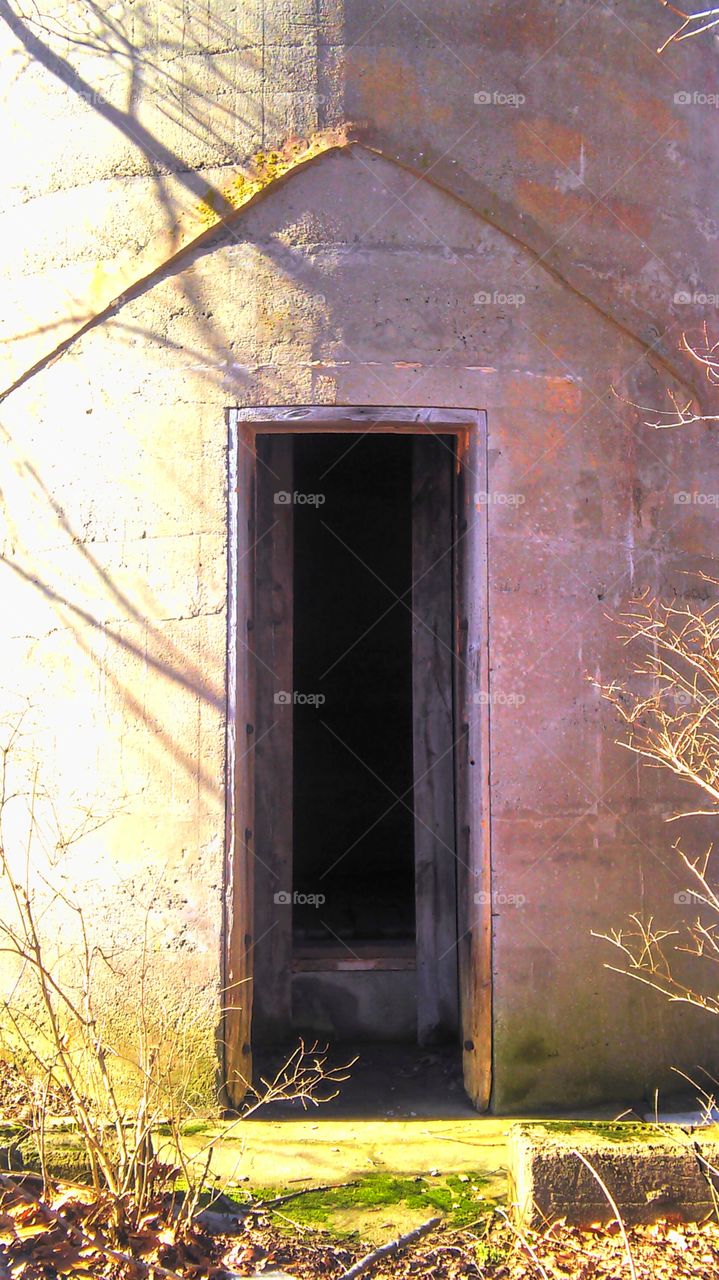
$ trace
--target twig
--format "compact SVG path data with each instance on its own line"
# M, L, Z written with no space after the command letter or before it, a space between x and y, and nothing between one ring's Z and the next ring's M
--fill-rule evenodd
M536 1252L524 1234L516 1224L512 1222L506 1212L498 1206L497 1211L506 1222L510 1229L517 1237L523 1247L532 1259L544 1280L550 1280L547 1272L540 1260Z
M715 1217L719 1215L719 1196L717 1186L717 1170L706 1158L703 1154L699 1142L695 1140L691 1144L698 1167L700 1172L707 1184L711 1196Z
M353 1280L367 1271L377 1262L412 1244L439 1225L441 1221L441 1217L434 1217L411 1231L379 1247L358 1261L340 1276L338 1280Z
M572 1149L571 1154L574 1154L583 1163L600 1187L612 1209L623 1239L630 1272L633 1280L637 1280L636 1271L625 1226L617 1205L606 1185L597 1171L585 1157L576 1149Z
M311 1235L315 1232L315 1227L309 1226L291 1218L278 1209L274 1211L276 1216L298 1233L302 1235Z
M657 50L660 55L673 41L677 43L702 33L719 25L719 9L715 7L691 14L676 6L668 0L659 0L660 4L683 20Z
M357 1179L340 1183L312 1186L296 1190L269 1200L263 1200L255 1201L249 1208L249 1212L270 1209L307 1194L317 1193L335 1190L341 1188L354 1187L358 1185Z
M453 1230L446 1233L446 1239L452 1239L470 1232L475 1228L481 1226L486 1227L491 1214L486 1210L482 1216Z

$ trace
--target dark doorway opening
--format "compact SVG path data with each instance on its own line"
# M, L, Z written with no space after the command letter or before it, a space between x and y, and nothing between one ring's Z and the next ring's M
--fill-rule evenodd
M458 1039L457 881L454 760L453 508L455 440L434 434L305 432L257 436L257 528L254 650L257 663L255 775L256 839L253 1039L273 1044L291 1034L334 1041L442 1044Z
M428 1064L415 1045L434 1046L432 1057L461 1051L464 1087L476 1108L488 1106L491 1086L491 941L488 748L487 507L476 496L486 490L486 414L474 409L379 406L275 406L229 409L229 610L227 775L226 990L223 1055L228 1097L237 1104L259 1065L296 1042L299 1029L323 1041L349 1040L374 1056L377 1080L394 1071L394 1049L405 1056L411 1074ZM306 717L328 715L325 691L295 687L315 680L318 658L331 639L312 628L313 608L294 598L312 589L317 573L324 577L315 598L332 604L333 641L342 635L334 613L358 611L350 580L326 584L327 567L301 517L327 505L327 475L349 464L354 452L358 469L334 490L355 513L354 536L365 536L356 496L364 494L360 513L369 513L383 491L393 509L373 514L374 532L362 555L370 575L383 538L381 569L392 609L407 577L408 518L411 545L409 605L411 700L407 696L407 653L397 615L385 637L384 701L389 708L373 737L366 698L356 697L349 727L399 789L408 772L407 709L411 720L411 773L406 793L388 797L388 810L409 802L412 858L401 812L376 825L393 839L392 859L382 860L365 847L363 860L337 888L334 904L320 888L311 904L307 890L321 861L312 831L350 827L352 796L343 807L341 786L331 785L335 759L326 753L330 800L312 821L309 800L323 798L321 770L311 758L319 725ZM342 460L325 469L315 494L318 452L336 449ZM359 466L365 436L378 451L373 465ZM414 883L414 928L407 872L410 860ZM329 444L298 439L335 436Z
M379 959L394 949L408 958L414 956L415 900L412 798L412 559L411 514L412 448L408 439L366 436L358 441L330 435L303 435L294 440L294 480L297 496L319 496L319 504L296 502L294 517L294 753L293 886L297 894L293 912L294 955L299 958L363 955ZM325 898L320 908L310 904L317 894Z

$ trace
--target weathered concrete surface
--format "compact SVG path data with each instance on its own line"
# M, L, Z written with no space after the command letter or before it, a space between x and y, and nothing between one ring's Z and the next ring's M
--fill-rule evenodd
M218 1126L186 1138L187 1153L196 1156L205 1150L207 1142L214 1139L212 1168L223 1177L247 1179L250 1186L318 1185L341 1182L366 1173L385 1172L400 1175L417 1175L439 1170L442 1174L480 1172L487 1180L485 1194L503 1196L507 1190L506 1176L507 1156L506 1135L510 1122L487 1117L464 1120L431 1120L427 1119L383 1121L311 1118L274 1121L256 1119Z
M205 225L208 203L225 208L238 169L253 155L352 121L381 153L444 186L528 246L651 345L673 351L664 323L675 279L701 285L715 232L711 172L705 164L710 104L693 99L711 82L712 50L695 42L661 61L654 55L662 21L644 1L604 6L598 15L582 0L561 7L543 3L529 15L517 4L475 6L469 0L405 5L325 0L319 9L303 0L253 0L238 13L222 1L193 14L178 3L126 4L88 14L70 1L46 19L27 20L16 6L3 0L4 36L13 88L13 131L7 167L8 215L20 232L28 273L53 265L38 294L23 286L25 300L42 311L43 335L15 345L18 364L79 318L123 292L130 277L123 266L151 245L178 245L193 222ZM56 232L52 249L44 232L50 207ZM42 103L42 138L32 125ZM677 181L684 191L681 207L675 199ZM643 180L650 160L652 183Z
M495 887L495 1106L506 1111L637 1094L715 1057L699 1020L602 970L603 948L590 937L639 906L670 925L682 916L665 817L683 793L671 778L643 771L612 743L617 728L585 677L613 678L625 660L608 615L643 587L682 598L694 590L683 570L710 567L715 508L711 501L676 503L677 492L709 498L719 490L716 446L710 431L654 435L611 389L647 404L662 403L686 306L677 297L711 292L717 239L714 200L719 142L704 94L713 87L711 46L695 40L657 60L662 16L648 0L617 4L469 4L311 3L122 4L102 12L68 2L32 22L0 0L12 130L3 173L3 386L16 387L3 403L2 681L10 708L20 693L35 709L27 733L68 822L84 804L114 819L88 836L68 869L108 938L137 939L149 900L160 918L152 955L160 1001L195 999L203 1047L196 1055L209 1094L220 1013L225 792L228 406L299 402L484 407L489 416L492 841ZM319 154L233 216L255 153L290 147L301 137ZM213 237L214 207L228 215Z
M546 1126L534 1123L513 1125L508 1132L510 1191L515 1214L521 1224L542 1228L560 1217L575 1225L611 1222L617 1216L602 1187L576 1153L580 1153L604 1183L625 1224L647 1223L668 1217L686 1221L700 1221L712 1214L716 1204L708 1181L719 1166L719 1143L716 1129L700 1134L667 1133L666 1129L624 1123L597 1125L589 1122L559 1123Z

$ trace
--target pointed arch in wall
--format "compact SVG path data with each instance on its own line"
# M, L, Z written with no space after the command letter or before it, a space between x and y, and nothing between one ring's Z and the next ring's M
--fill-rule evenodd
M450 157L438 157L421 171L411 157L402 155L378 137L371 139L349 123L338 129L318 131L303 149L280 166L277 172L246 183L241 198L234 196L232 184L224 191L207 188L207 200L197 209L195 219L174 232L164 243L152 244L140 258L141 272L137 274L137 262L123 266L122 275L108 277L105 305L88 307L87 318L0 391L0 403L53 362L63 357L85 334L120 314L125 306L147 293L169 273L184 269L194 254L213 248L248 212L308 167L314 167L329 155L357 149L394 165L458 203L531 258L544 276L561 284L602 317L603 322L622 333L667 376L703 404L705 388L692 363L680 364L659 338L648 341L643 335L645 317L603 297L602 291L587 283L586 275L558 251L560 242L525 212L520 213L476 179L461 181ZM82 313L81 299L75 309Z

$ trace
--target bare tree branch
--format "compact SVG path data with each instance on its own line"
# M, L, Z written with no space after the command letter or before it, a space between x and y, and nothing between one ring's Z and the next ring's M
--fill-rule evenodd
M681 20L667 39L658 47L657 51L660 55L673 43L677 43L701 34L719 25L719 8L715 7L693 13L689 13L671 3L670 0L659 0L660 4Z

